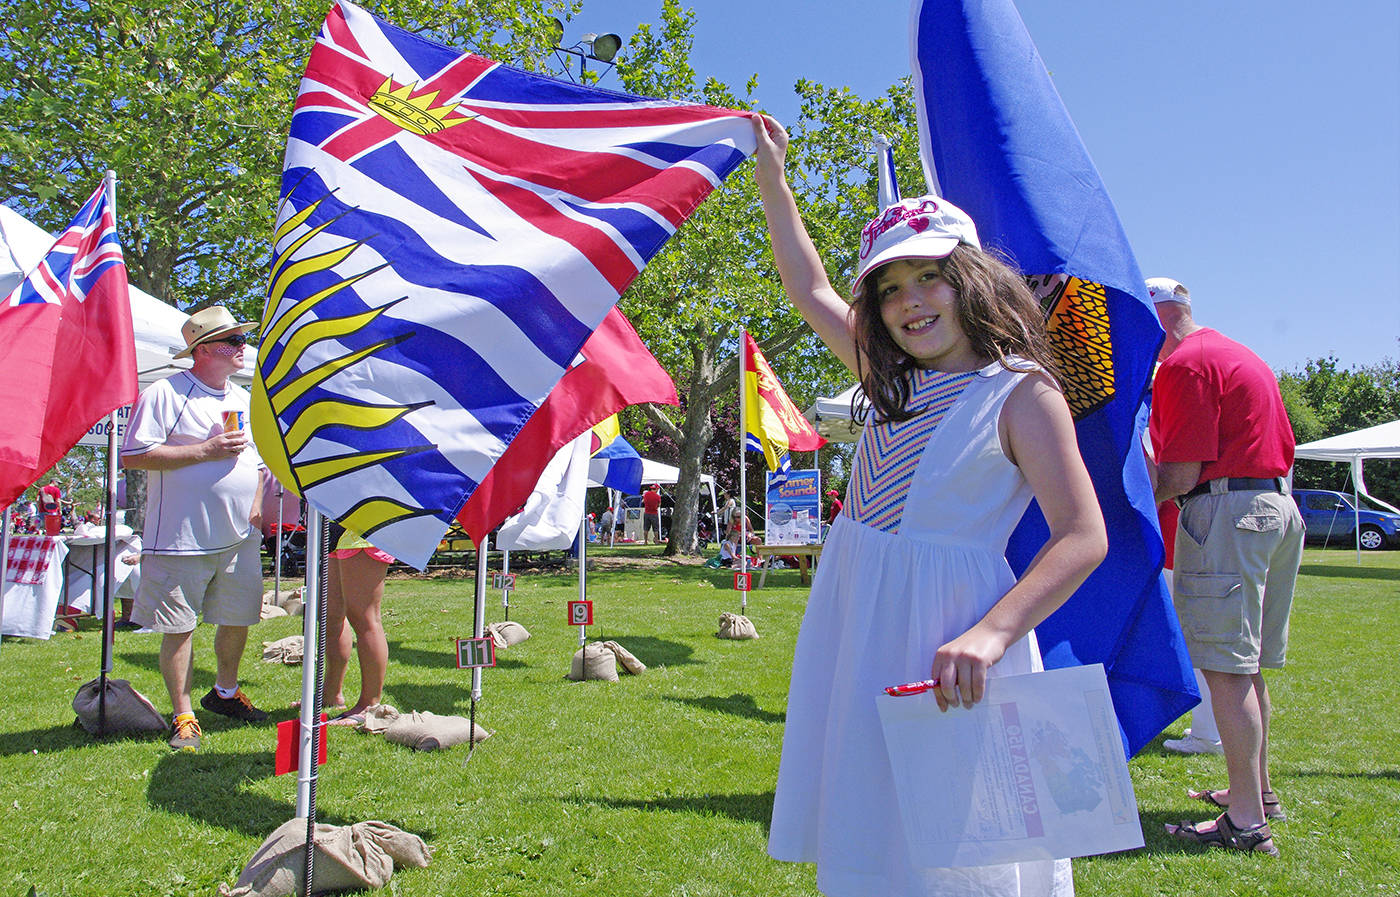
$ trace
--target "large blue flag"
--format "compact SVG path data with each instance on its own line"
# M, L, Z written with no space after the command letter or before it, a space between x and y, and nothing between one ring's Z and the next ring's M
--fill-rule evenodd
M912 46L922 156L930 185L973 217L985 245L1003 248L1026 275L1047 309L1047 322L1078 433L1080 447L1102 505L1109 536L1109 556L1074 596L1036 630L1048 668L1100 662L1105 665L1127 752L1133 755L1199 699L1181 632L1161 572L1164 552L1141 443L1150 378L1163 333L1146 298L1144 281L1109 196L1011 0L914 0ZM1049 535L1038 506L1033 504L1012 538L1007 557L1020 573Z

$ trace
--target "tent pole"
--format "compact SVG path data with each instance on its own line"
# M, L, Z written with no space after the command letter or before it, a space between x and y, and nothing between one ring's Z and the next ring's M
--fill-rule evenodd
M1358 481L1358 470L1360 463L1359 457L1353 457L1351 465L1351 475L1353 487L1354 532L1356 552L1356 561L1359 566L1361 562L1360 524L1359 519L1359 495L1360 487Z
M281 482L273 478L277 485L277 517L274 526L275 551L274 556L274 588L273 592L274 602L278 602L280 598L280 585L282 558L282 543L283 539L282 524L283 505L285 489Z

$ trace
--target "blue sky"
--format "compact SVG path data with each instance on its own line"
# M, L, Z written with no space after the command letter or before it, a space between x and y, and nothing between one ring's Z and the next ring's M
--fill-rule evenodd
M1298 369L1307 360L1333 353L1345 367L1400 358L1400 2L1363 0L1331 5L1299 0L1152 3L1117 0L1019 0L1017 5L1113 198L1145 276L1172 276L1191 287L1196 320L1248 344L1275 369ZM759 74L759 101L786 122L796 116L791 86L801 76L871 98L908 72L908 0L682 0L697 13L693 62L698 72L741 86L750 74ZM565 31L570 41L585 31L631 33L639 21L658 21L661 0L584 0L584 9Z

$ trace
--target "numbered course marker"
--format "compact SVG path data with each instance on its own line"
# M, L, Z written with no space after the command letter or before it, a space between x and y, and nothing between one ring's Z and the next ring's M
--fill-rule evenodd
M501 590L516 588L516 574L512 573L498 573L493 574L493 588Z
M479 638L456 638L457 658L457 669L465 669L494 667L496 663L494 641L490 636Z
M593 602L589 600L574 600L568 602L569 625L586 626L593 625Z
M743 592L751 591L752 587L752 576L751 572L745 571L736 571L734 574L734 589Z

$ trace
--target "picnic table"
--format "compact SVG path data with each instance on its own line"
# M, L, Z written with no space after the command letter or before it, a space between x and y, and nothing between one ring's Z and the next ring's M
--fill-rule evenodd
M771 558L780 556L797 558L800 581L804 585L810 584L809 564L814 567L822 552L823 545L819 543L796 545L763 545L751 546L752 553L760 558ZM758 588L764 587L771 564L764 564L759 580Z

